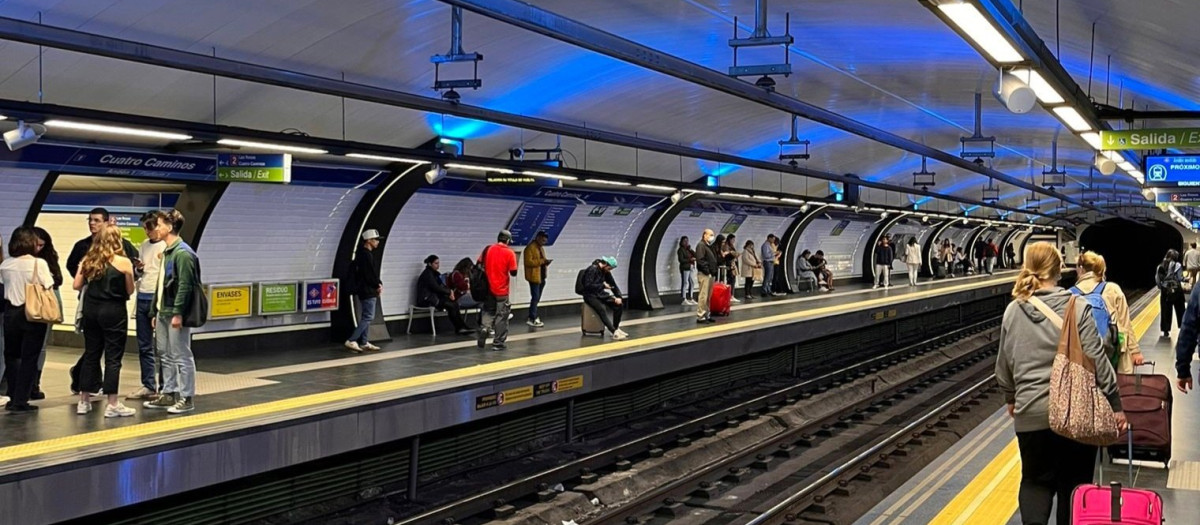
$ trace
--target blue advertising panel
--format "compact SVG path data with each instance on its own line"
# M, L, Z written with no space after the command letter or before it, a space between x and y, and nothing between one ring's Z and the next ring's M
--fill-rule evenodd
M563 205L523 202L513 217L507 228L513 235L512 244L516 246L528 245L538 231L542 230L546 231L548 238L547 244L552 246L575 210L575 205Z
M1200 156L1173 155L1145 156L1145 178L1146 186L1171 187L1200 187Z
M339 309L339 292L338 288L340 283L338 279L323 279L325 280L304 281L303 285L304 297L303 308L305 312L333 311Z

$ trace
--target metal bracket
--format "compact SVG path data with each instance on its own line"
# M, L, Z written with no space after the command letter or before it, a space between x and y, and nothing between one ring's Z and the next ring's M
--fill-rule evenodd
M787 162L790 166L794 167L798 166L798 160L808 160L810 157L809 149L810 141L806 140L800 140L798 137L798 115L791 115L791 134L789 138L778 142L780 147L779 162ZM803 152L797 152L801 146Z
M479 89L483 84L478 74L478 63L483 60L483 55L476 52L464 52L462 48L462 7L452 6L451 45L449 52L441 55L434 55L429 59L435 66L435 78L433 89L440 92L444 90L443 99L453 102L459 101L462 97L454 90L460 88ZM470 62L473 66L473 74L471 79L458 79L442 80L440 76L440 66L444 64Z
M1052 163L1050 168L1042 170L1042 186L1051 189L1066 186L1066 177L1067 173L1065 167L1060 169L1057 165L1057 137L1052 142Z
M927 170L927 157L922 156L921 169L919 172L913 172L913 187L920 187L924 190L928 190L928 186L936 186L936 172L931 172Z
M774 91L775 81L769 77L775 75L789 76L792 72L790 61L790 46L794 43L794 39L790 32L790 13L785 15L785 35L776 37L770 35L767 29L767 0L756 0L756 23L754 32L746 38L739 38L738 23L738 17L734 18L734 29L733 38L728 40L728 44L733 50L733 64L728 71L730 77L761 76L754 84L769 91ZM746 66L738 66L738 49L746 47L780 46L784 46L784 62L780 64L766 64Z
M974 96L975 108L975 119L974 134L969 137L960 137L961 148L960 151L960 157L965 158L975 158L977 164L982 164L982 158L995 158L995 136L983 136L981 130L982 125L981 104L981 94L977 92ZM982 148L986 144L986 149Z

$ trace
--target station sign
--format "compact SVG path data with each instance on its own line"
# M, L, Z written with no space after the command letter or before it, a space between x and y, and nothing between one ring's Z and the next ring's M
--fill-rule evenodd
M1123 130L1117 131L1100 130L1101 150L1123 150L1181 148L1193 148L1200 147L1200 128L1165 128L1160 129Z
M1200 188L1200 156L1188 155L1152 155L1145 157L1145 185L1149 187L1195 187Z
M292 159L290 154L219 154L217 166L217 180L229 182L286 183L291 183L291 167Z
M252 315L253 284L249 283L235 283L233 284L221 284L209 285L207 291L209 298L209 319L228 319L248 317Z
M1155 202L1161 204L1175 204L1200 203L1200 190L1195 191L1181 192L1170 192L1160 191L1155 193Z
M286 282L266 282L258 284L257 314L262 316L292 314L298 311L299 283L294 281Z
M303 286L304 293L303 312L333 311L338 309L340 297L339 291L340 281L336 279L325 279L304 281Z

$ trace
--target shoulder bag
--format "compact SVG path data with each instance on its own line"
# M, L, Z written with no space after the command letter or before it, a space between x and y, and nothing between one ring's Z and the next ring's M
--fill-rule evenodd
M1059 316L1040 299L1032 296L1029 301L1050 320L1061 333L1051 375L1049 398L1049 421L1052 432L1081 443L1097 446L1108 446L1117 442L1119 434L1116 418L1110 404L1096 384L1095 362L1083 352L1075 311L1076 299L1073 295L1068 302L1064 318Z
M38 263L46 264L39 259L34 259L32 282L27 284L25 288L25 311L27 321L35 323L50 324L56 324L63 321L63 315L57 298L53 292L42 283L38 269Z

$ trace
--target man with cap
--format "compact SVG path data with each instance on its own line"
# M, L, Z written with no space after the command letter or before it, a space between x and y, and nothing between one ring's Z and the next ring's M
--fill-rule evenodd
M538 231L533 240L523 251L523 258L525 279L529 284L531 298L529 306L527 324L532 327L540 327L545 326L538 314L537 307L545 287L548 267L552 260L546 257L544 246L548 239L548 234L544 231Z
M623 310L623 302L620 291L611 273L613 269L617 267L616 257L606 256L595 260L585 271L583 277L583 294L584 302L597 313L604 325L611 333L614 340L620 340L628 338L628 334L619 328ZM611 321L608 313L609 309L612 313Z
M485 248L479 259L483 264L487 279L490 293L484 302L482 322L477 333L477 346L482 349L485 345L488 334L487 328L490 327L493 335L492 349L499 351L505 350L511 306L509 301L511 277L516 276L518 267L515 253L509 247L513 235L507 230L501 230L497 237L497 242Z
M369 327L376 314L378 300L383 289L372 251L376 250L383 238L376 229L367 229L362 234L362 243L356 252L351 264L351 278L354 289L348 290L359 298L361 306L360 316L355 329L344 345L350 352L359 353L365 351L379 351L379 347L370 343L367 339Z

